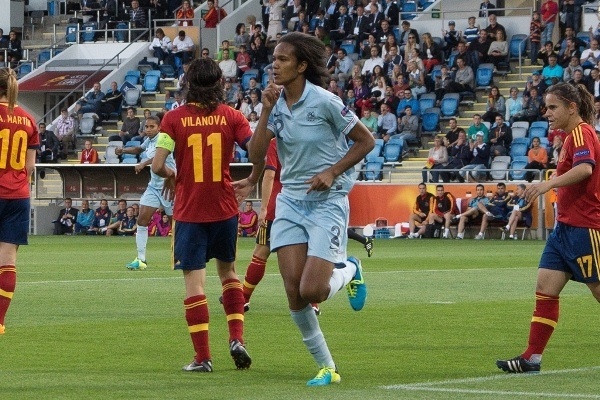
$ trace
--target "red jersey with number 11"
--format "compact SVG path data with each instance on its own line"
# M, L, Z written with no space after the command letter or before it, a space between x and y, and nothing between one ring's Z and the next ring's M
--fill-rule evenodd
M174 207L174 218L179 221L196 223L222 221L238 215L239 211L232 184L229 165L235 142L243 148L252 135L248 122L241 112L221 104L211 113L191 102L166 113L161 123L161 130L170 136L175 142L174 155L177 167L176 188Z
M28 149L37 149L39 146L39 135L32 117L20 107L16 106L11 114L8 112L8 103L0 103L0 199L24 199L30 197L29 184L29 177L26 170L26 154Z

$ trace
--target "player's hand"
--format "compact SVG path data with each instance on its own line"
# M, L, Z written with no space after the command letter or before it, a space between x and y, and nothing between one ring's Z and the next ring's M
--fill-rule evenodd
M533 184L526 188L525 193L526 202L530 203L534 201L537 197L549 191L552 187L550 181L546 181L534 184Z
M118 155L122 155L123 153L123 148L121 147L119 147L115 149L115 154Z
M137 174L142 171L145 167L145 165L141 164L136 164L134 168L136 173Z
M326 170L322 172L304 182L311 185L306 193L309 193L314 190L319 191L324 191L330 189L331 185L332 185L335 178L334 174L329 171L330 170Z
M261 208L258 215L258 225L266 227L267 224L266 219L266 215L267 211L266 208L262 208L261 206Z
M282 87L278 86L271 82L262 92L261 101L263 105L263 108L271 109L275 104L279 98L281 93Z
M246 178L239 181L236 181L232 183L237 202L240 203L246 199L252 190L254 188L255 184L250 183L249 179Z
M162 191L162 194L165 199L169 201L173 201L175 197L175 187L176 175L174 172L174 174L166 178L165 178Z

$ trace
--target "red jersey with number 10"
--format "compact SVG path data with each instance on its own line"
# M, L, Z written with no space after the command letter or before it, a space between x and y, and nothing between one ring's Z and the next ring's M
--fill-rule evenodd
M0 103L0 199L22 199L30 197L29 184L29 177L26 170L26 154L28 149L37 149L39 146L39 135L32 117L20 107L15 106L13 112L9 114L7 103Z
M576 227L600 229L600 143L596 135L594 128L587 124L581 123L567 136L559 156L557 168L557 175L562 175L581 163L588 163L592 165L593 171L591 176L576 184L558 188L558 195L557 199L558 209L557 219L561 222Z
M238 215L239 211L232 184L229 165L235 142L243 148L252 135L248 122L241 112L221 104L211 113L194 104L189 103L166 113L161 123L161 130L170 136L175 142L174 155L177 167L176 188L174 207L174 218L179 221L196 223L222 221Z

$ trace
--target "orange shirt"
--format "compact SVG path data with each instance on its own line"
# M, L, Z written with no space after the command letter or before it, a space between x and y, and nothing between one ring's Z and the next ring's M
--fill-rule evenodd
M540 146L536 150L535 148L531 148L528 153L528 160L530 163L534 161L536 161L540 163L545 167L547 166L548 160L548 155L546 149Z

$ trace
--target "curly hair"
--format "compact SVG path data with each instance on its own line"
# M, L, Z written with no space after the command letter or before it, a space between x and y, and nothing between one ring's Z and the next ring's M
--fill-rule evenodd
M196 103L205 109L211 112L221 103L225 100L224 92L221 85L222 71L214 60L201 58L191 62L186 73L188 89L186 99L186 103Z
M279 43L286 43L291 45L295 48L294 54L299 64L306 61L307 65L304 75L307 80L315 85L325 88L330 77L330 75L326 67L325 60L325 46L317 37L298 32L291 32L281 37Z

